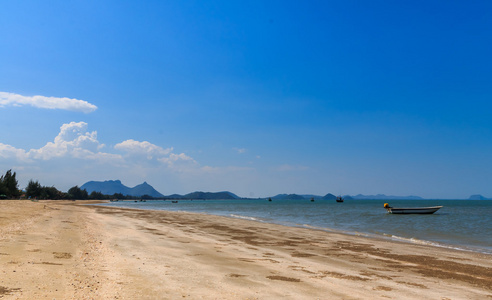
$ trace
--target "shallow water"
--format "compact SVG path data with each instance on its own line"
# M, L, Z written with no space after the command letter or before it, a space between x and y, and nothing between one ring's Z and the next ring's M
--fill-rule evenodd
M334 201L318 200L314 202L307 200L275 200L271 202L264 200L181 200L177 203L166 201L149 201L145 202L123 201L108 203L103 205L144 209L193 212L247 219L263 222L320 229L330 231L340 231L351 234L357 234L383 237L405 241L473 251L492 254L492 201L452 200L347 200L343 203L338 203ZM389 215L383 207L384 202L389 202L392 207L410 207L443 205L444 207L432 215Z

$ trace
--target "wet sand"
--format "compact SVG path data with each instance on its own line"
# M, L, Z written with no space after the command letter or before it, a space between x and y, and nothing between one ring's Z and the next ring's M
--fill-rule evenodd
M77 205L88 202L50 201L0 201L0 299L264 299L492 299L492 256L483 254L346 235L301 228L296 228L223 217L178 212L148 211Z

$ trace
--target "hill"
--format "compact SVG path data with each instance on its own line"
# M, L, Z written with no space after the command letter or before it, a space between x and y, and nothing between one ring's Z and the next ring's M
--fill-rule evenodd
M84 184L79 188L86 189L88 193L95 191L107 195L112 195L116 193L120 193L124 195L136 196L139 197L144 195L148 195L156 198L165 197L151 186L145 182L132 188L126 186L122 184L120 180L109 180L100 182L96 181L90 181Z
M334 195L330 193L327 194L321 198L324 200L336 200L337 197Z
M424 199L418 196L396 196L390 195L388 196L384 194L370 195L365 195L359 194L355 196L351 196L352 199L358 199L363 200L361 199L368 200L421 200Z
M143 183L134 187L130 189L130 195L135 196L139 196L148 195L157 198L163 197L164 195L160 193L156 190L150 185L146 182Z
M275 196L270 198L277 200L302 200L306 199L306 198L300 195L296 194L279 194Z
M210 192L202 192L198 191L196 192L190 193L183 196L181 196L181 198L186 199L202 199L209 200L213 199L217 200L238 199L240 198L236 195L230 192L225 191L223 192L214 192L216 193ZM174 195L172 196L176 196L178 195Z
M477 195L472 195L467 199L470 200L492 200L491 198L487 198L479 194L475 194Z

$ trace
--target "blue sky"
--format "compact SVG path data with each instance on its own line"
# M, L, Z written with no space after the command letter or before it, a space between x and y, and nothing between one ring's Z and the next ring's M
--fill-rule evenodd
M0 13L0 173L12 168L17 174L20 186L25 187L29 179L64 190L87 181L118 179L130 187L146 181L164 194L228 190L244 197L264 197L282 193L315 194L364 194L417 195L430 198L465 198L478 193L492 198L492 58L492 2L486 1L321 1L1 1Z

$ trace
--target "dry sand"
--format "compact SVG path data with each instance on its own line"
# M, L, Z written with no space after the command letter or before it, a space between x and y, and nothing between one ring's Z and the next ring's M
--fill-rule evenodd
M492 299L492 256L488 255L339 234L301 228L294 228L229 218L188 213L145 211L76 205L88 202L22 201L0 201L0 298L7 299L284 299Z

